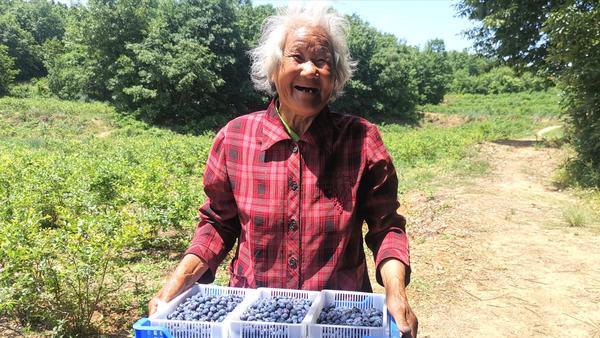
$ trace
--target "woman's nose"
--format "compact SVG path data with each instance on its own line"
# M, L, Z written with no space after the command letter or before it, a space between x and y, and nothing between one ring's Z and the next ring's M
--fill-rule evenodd
M313 62L311 61L307 61L302 64L302 75L304 76L311 77L315 77L315 76L317 72L317 68Z

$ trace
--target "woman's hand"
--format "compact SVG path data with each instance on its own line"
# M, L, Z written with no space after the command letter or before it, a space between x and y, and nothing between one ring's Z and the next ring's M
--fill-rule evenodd
M160 292L157 295L151 299L148 304L148 316L150 316L156 312L159 308L161 306L166 303L166 302L161 299Z
M399 330L402 334L402 337L410 337L417 338L418 321L408 302L405 291L405 266L401 261L394 259L387 259L381 263L380 271L386 292L386 305L390 313L394 318Z
M208 269L208 265L203 260L196 256L188 253L181 261L164 286L150 301L148 305L149 316L155 313L160 305L168 302L184 291L191 287Z

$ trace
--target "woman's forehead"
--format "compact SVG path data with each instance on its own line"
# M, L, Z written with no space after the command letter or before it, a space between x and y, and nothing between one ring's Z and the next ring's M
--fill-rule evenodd
M319 27L309 26L301 26L290 30L287 36L285 47L285 49L296 48L315 48L318 50L325 49L323 50L329 51L330 45L327 35L324 29Z

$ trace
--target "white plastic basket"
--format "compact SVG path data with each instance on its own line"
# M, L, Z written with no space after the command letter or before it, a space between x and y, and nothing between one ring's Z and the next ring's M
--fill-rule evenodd
M230 325L230 337L235 338L302 338L306 337L307 329L307 325L315 320L314 315L320 300L320 292L316 291L296 290L265 288L259 288L256 293L247 296L246 300L240 305L241 309L234 314L231 318ZM261 298L267 298L281 296L294 298L307 299L312 302L310 308L302 321L297 324L251 321L242 321L240 318L244 311ZM280 331L275 334L271 333L275 330Z
M167 319L167 316L175 310L182 303L188 298L196 294L217 296L222 295L237 295L242 296L245 300L247 295L257 291L253 289L248 289L224 287L212 285L196 284L186 291L158 309L158 311L149 318L152 326L159 326L167 328L174 338L227 338L229 330L229 319L241 310L243 301L234 310L228 314L222 322L188 321Z
M384 295L368 293L346 291L324 290L321 293L321 298L314 314L314 321L308 324L308 337L313 338L352 338L368 336L387 336L388 318ZM338 307L343 307L350 308L355 307L361 309L375 308L382 311L383 315L383 325L379 327L348 326L344 325L316 324L316 322L323 308L330 305L334 305Z

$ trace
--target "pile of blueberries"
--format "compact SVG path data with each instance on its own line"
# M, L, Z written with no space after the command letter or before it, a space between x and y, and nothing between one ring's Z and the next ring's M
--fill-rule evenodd
M176 308L177 309L168 315L166 319L175 320L200 321L213 322L222 322L228 313L230 313L236 306L242 302L243 297L238 295L217 295L219 296L203 295L199 293L188 298Z
M295 298L283 296L276 296L272 297L259 299L246 310L240 317L241 320L246 321L257 321L296 324L302 322L308 311L311 305L311 301L307 299Z
M318 324L333 325L364 326L362 327L379 327L383 326L383 311L373 308L360 309L356 307L349 308L347 307L338 307L334 305L330 305L324 307L317 321Z

